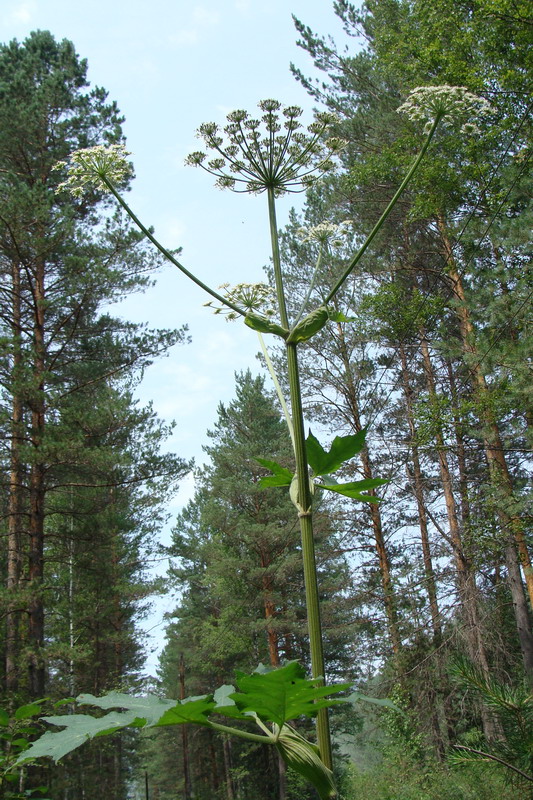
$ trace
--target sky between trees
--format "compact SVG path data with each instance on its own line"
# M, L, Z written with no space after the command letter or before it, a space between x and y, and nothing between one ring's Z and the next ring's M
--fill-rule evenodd
M103 86L125 116L124 130L137 176L128 200L145 223L153 225L160 240L169 248L183 247L182 262L214 287L224 282L261 281L269 253L268 224L265 198L217 191L209 177L182 164L186 155L199 146L194 131L204 121L222 122L228 112L238 107L253 110L258 100L274 97L284 103L303 106L306 120L311 122L313 103L289 72L292 61L306 72L312 67L299 47L291 13L316 30L334 35L339 42L345 38L331 3L305 0L260 2L256 0L208 0L192 5L184 0L115 0L111 3L100 0L76 6L64 0L12 0L0 8L0 41L23 40L35 29L50 30L56 39L70 38L81 58L87 58L90 84ZM192 344L172 350L169 356L149 368L137 393L143 404L153 400L155 410L165 421L176 420L177 426L166 446L183 457L205 461L206 430L214 424L217 404L234 397L234 372L248 368L258 371L256 334L239 324L228 324L202 306L207 298L169 265L148 293L128 298L118 310L123 317L155 327L176 327L188 323ZM171 598L159 598L145 624L155 648L147 660L147 672L154 672L163 638L162 616L176 605ZM193 477L188 476L169 510L173 517L193 493ZM279 202L278 220L281 227L291 206L300 207L303 195L290 195ZM158 570L164 575L165 563Z

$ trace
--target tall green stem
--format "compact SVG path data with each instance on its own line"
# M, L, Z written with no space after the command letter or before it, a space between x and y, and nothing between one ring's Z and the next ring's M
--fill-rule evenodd
M287 343L287 359L293 429L293 440L298 486L298 502L301 508L299 515L301 535L303 565L310 646L312 677L323 679L325 671L322 640L317 573L312 518L312 497L310 488L305 439L304 423L296 343ZM276 217L274 191L268 188L268 198L271 242L276 290L281 322L285 327L289 327L283 284ZM328 713L327 709L320 709L317 718L317 739L321 757L326 767L332 769L332 752Z
M312 677L324 677L325 672L315 550L312 515L312 497L310 488L305 437L296 343L286 344L292 415L294 434L294 443L298 492L298 501L301 508L299 515L301 535L303 564L311 658ZM319 711L317 717L317 739L321 757L327 768L332 769L332 753L328 711L325 707Z

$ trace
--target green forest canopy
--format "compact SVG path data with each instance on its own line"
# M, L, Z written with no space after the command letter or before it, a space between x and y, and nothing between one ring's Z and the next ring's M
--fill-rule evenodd
M303 214L293 213L282 234L283 269L296 308L308 289L314 244L299 239L298 228L350 219L353 240L368 232L394 192L419 143L419 132L395 111L412 87L439 84L461 85L489 100L494 114L477 135L442 137L337 302L351 323L332 323L302 349L302 382L308 421L332 437L369 429L366 447L347 472L348 479L388 478L383 503L360 507L347 500L321 504L317 536L328 678L355 682L371 695L392 697L406 714L382 713L375 748L367 743L374 719L363 709L336 717L335 739L357 764L347 769L345 795L359 791L371 798L419 784L421 797L454 796L497 797L498 767L485 766L467 796L468 772L433 779L455 744L489 752L531 776L531 739L515 736L516 725L532 726L527 704L533 673L531 536L527 483L531 463L530 188L531 19L525 2L498 0L369 3L359 10L345 1L334 5L348 32L365 46L355 54L338 52L328 37L296 21L300 45L313 59L312 76L293 70L315 101L339 114L338 134L348 141L339 173L308 191ZM103 310L115 296L142 289L160 264L122 217L109 214L99 193L76 203L54 193L62 177L52 167L77 147L122 141L121 115L101 90L86 86L86 67L70 44L42 31L0 49L0 268L2 272L2 495L4 704L7 710L42 697L137 689L141 652L136 623L152 590L142 569L164 515L165 501L190 465L159 450L167 431L150 409L140 409L131 392L146 363L184 339L186 331L148 331L110 316ZM170 697L201 693L258 664L308 659L299 545L290 503L283 490L259 490L257 454L293 466L278 406L259 377L238 375L235 400L220 409L195 497L176 521L167 586L181 594L169 627L156 690ZM156 738L95 741L60 768L29 772L24 788L46 784L51 797L77 796L98 783L115 800L131 796L133 767L140 757L161 800L175 797L306 798L308 790L259 747L235 742L206 730L188 736L164 730ZM340 271L351 241L324 259L314 298ZM517 711L509 718L494 716L500 689ZM509 791L524 798L526 790L516 770ZM379 774L371 769L378 750L382 759ZM4 797L17 796L4 780Z

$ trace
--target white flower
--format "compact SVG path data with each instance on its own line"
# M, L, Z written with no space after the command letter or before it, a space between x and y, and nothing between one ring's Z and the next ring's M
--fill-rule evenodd
M329 244L335 247L340 247L343 243L342 239L349 234L349 230L352 226L352 222L348 219L338 224L327 222L323 222L310 228L299 228L296 233L302 242L317 242L323 246Z
M262 113L259 119L254 119L244 110L232 111L227 117L228 124L222 130L214 123L204 123L198 130L198 134L208 149L215 151L216 157L206 162L206 153L199 151L192 153L186 160L186 164L201 167L216 177L216 185L236 191L258 193L271 189L276 195L300 191L334 167L333 157L338 155L345 146L344 140L329 136L331 127L337 120L336 116L328 112L317 112L314 122L305 131L299 120L303 110L296 106L281 107L280 102L273 100L263 100L258 105Z
M425 130L427 133L437 118L445 123L462 122L461 131L465 133L477 132L479 130L472 121L472 117L481 118L490 114L492 109L488 101L470 92L464 87L443 85L418 87L411 91L406 101L397 109L398 113L405 113L413 122L425 122Z
M57 167L63 167L67 166L69 174L68 179L58 185L57 191L68 190L73 196L82 197L87 188L95 187L109 191L104 179L105 178L113 183L118 184L132 176L133 172L132 166L128 159L130 152L121 144L107 146L100 145L75 151L71 154L68 162L58 162Z
M268 285L261 283L252 284L248 283L240 283L231 288L228 284L223 284L219 288L224 290L226 298L235 305L240 306L248 312L253 311L259 311L267 317L271 317L275 315L275 310L273 306L275 302L275 294L273 289ZM212 300L204 304L204 305L213 309L215 314L224 314L228 322L236 319L240 316L235 312L224 306L216 306Z

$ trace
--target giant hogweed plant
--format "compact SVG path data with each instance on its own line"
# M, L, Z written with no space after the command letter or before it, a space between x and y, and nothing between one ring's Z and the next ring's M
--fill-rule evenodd
M325 300L315 309L311 304L316 277L331 240L342 235L344 228L325 221L307 234L318 244L318 255L313 277L303 302L293 320L288 317L276 213L276 199L285 193L301 192L332 170L346 143L331 133L338 119L332 113L320 112L306 129L300 121L302 110L295 106L284 107L275 100L261 101L257 118L240 109L229 114L223 130L215 123L202 124L197 132L204 146L186 159L188 164L202 168L215 177L218 188L266 195L270 230L274 286L242 284L215 290L186 268L137 217L120 192L120 185L130 175L129 153L120 145L90 148L74 152L67 166L70 175L58 188L79 197L89 188L110 192L155 247L186 276L211 296L208 305L232 319L240 319L257 333L287 421L294 452L295 471L265 457L256 460L271 473L261 480L264 487L287 487L299 518L306 595L312 678L306 678L303 668L294 661L274 671L260 666L252 675L237 673L236 686L223 686L211 694L179 701L154 697L135 697L114 692L100 698L81 694L76 702L110 712L102 716L75 714L43 718L63 731L47 732L21 755L20 762L51 755L56 761L90 738L109 734L127 726L140 727L193 723L276 747L287 764L308 778L323 799L337 796L331 772L332 757L328 707L361 697L357 694L342 698L331 696L348 692L348 685L326 686L313 529L313 499L318 492L328 491L366 502L379 502L373 491L387 481L380 479L338 483L333 474L363 449L366 432L336 437L327 450L310 431L305 437L297 349L331 321L348 322L345 316L332 308L333 299L365 253L419 167L440 124L462 123L464 132L472 131L472 116L487 113L487 103L458 86L416 88L399 109L414 123L423 122L426 138L405 177L362 246L349 258L333 287L320 287ZM277 336L284 344L290 397L287 403L269 357L263 335ZM304 716L316 717L317 745L308 742L290 723ZM220 716L242 723L238 728L218 721ZM253 732L245 725L254 722L257 731Z

